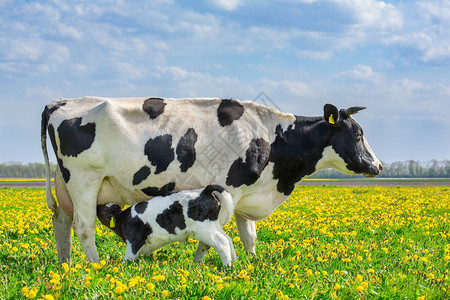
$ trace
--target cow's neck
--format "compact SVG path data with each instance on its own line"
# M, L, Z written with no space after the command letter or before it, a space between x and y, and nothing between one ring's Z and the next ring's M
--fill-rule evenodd
M296 116L295 122L286 128L282 128L279 124L275 130L275 139L271 146L270 162L274 163L273 175L278 181L277 186L277 190L285 195L289 195L301 179L315 172L317 164L322 157L323 152L326 146L328 138L327 133L327 124L322 117L306 117Z

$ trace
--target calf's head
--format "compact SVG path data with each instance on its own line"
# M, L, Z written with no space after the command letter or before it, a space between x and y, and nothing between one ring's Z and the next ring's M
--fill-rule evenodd
M381 173L382 169L382 165L373 152L363 134L362 127L350 116L367 107L353 107L339 110L334 106L328 103L324 107L324 117L329 126L330 132L328 146L325 150L329 156L333 156L332 163L334 168L344 173L351 174L362 174L368 177L373 177Z

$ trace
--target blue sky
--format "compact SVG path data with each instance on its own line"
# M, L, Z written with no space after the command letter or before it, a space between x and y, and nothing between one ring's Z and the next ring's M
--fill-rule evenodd
M382 161L450 159L450 1L310 0L247 1L243 0L179 1L125 1L117 0L95 1L22 1L2 0L0 6L0 162L43 162L40 146L40 115L45 104L59 97L70 98L86 96L122 97L139 96L184 97L215 97L262 101L257 96L263 91L279 109L299 115L321 115L325 103L332 103L341 108L366 105L368 109L354 117L363 127L369 143Z

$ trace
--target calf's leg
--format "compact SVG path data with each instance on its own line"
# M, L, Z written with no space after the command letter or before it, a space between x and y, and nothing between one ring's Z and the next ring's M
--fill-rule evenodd
M210 246L201 241L200 240L197 249L196 254L194 258L194 261L201 263L203 260L207 252L210 248Z
M223 231L223 233L226 237L228 241L229 249L230 249L231 259L233 262L237 261L236 253L234 247L232 239L226 234Z
M216 230L218 231L213 231L209 234L203 236L203 242L208 245L209 245L215 249L218 253L221 259L224 266L231 266L231 261L232 255L230 252L230 248L228 240L226 234L222 233L223 232Z
M138 256L139 251L136 252L138 253L133 253L132 248L132 244L128 241L126 241L127 249L126 247L126 252L123 261L124 264L127 261L135 261Z

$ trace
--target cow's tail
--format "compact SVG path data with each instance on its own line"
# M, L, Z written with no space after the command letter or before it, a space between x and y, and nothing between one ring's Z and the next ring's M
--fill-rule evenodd
M56 211L57 205L56 201L52 193L51 186L51 173L49 160L48 156L47 145L47 132L48 122L49 116L48 107L46 106L42 114L41 123L41 145L44 158L46 167L46 189L45 187L46 195L46 201L49 208L54 212Z

